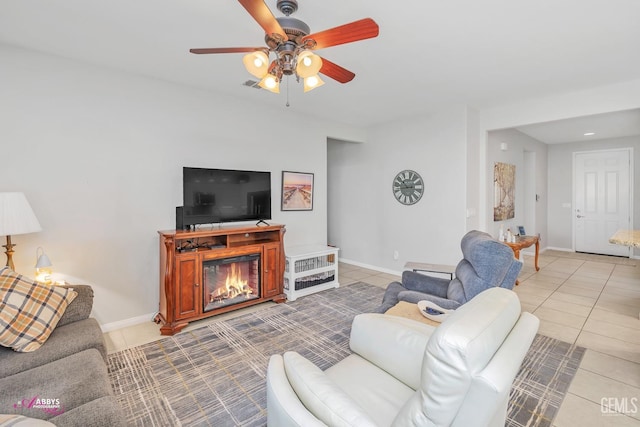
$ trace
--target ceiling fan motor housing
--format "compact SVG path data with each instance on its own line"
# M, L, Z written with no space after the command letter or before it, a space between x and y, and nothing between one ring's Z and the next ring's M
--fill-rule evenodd
M277 7L281 12L287 16L296 12L298 8L298 4L296 0L278 0L277 3Z
M298 43L299 39L309 34L310 34L310 27L304 22L298 19L290 17L278 17L276 19L287 36L288 40ZM275 49L282 40L278 37L274 37L274 35L266 34L265 39L266 44L272 49Z
M280 73L287 75L292 75L296 69L294 64L297 53L297 44L291 41L286 42L281 44L277 47L276 52L278 59L278 68Z

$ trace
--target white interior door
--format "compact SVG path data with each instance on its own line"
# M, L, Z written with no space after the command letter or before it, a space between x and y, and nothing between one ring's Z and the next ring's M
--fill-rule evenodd
M618 229L630 229L630 152L629 148L628 149L574 153L574 189L575 199L574 208L575 251L582 252L623 256L629 256L630 252L628 247L610 244L608 240Z

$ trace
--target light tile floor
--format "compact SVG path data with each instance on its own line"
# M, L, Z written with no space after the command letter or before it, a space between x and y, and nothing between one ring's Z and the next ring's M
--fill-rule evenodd
M539 258L540 271L536 272L533 266L533 258L525 255L525 264L519 278L520 285L515 288L524 310L534 313L541 320L539 333L588 348L553 425L557 427L640 426L640 261L622 258L551 251L545 251ZM150 322L104 334L110 351L116 351L160 339L158 325ZM360 281L381 287L400 277L377 271L341 263L339 271L341 287ZM249 310L260 310L266 308L270 302L194 323L185 329L198 327L207 322L214 322L245 313Z

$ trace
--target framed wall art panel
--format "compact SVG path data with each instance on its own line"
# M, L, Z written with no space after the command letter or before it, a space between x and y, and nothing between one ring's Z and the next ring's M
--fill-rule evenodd
M313 193L314 177L313 173L282 171L281 211L309 211L313 209Z
M515 214L515 165L497 162L494 165L494 221L501 221L514 218Z

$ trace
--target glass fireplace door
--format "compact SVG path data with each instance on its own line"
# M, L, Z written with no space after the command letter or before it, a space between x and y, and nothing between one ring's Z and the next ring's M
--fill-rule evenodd
M203 261L203 280L205 285L203 307L206 312L261 297L260 270L260 253L240 256Z

